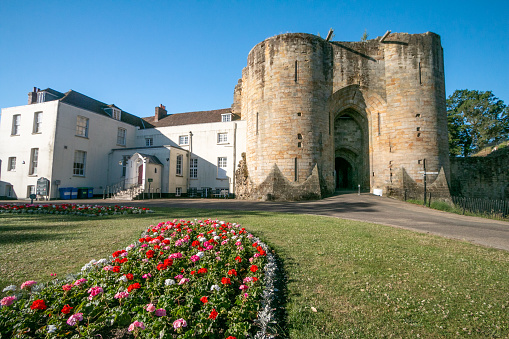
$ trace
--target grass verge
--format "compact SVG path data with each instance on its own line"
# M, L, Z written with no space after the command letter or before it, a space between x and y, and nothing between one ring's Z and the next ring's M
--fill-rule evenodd
M50 273L63 274L76 271L92 258L98 259L106 256L130 243L149 225L163 220L205 218L211 217L240 223L255 235L261 237L278 254L287 276L285 320L280 325L280 336L295 338L400 337L418 336L430 338L468 336L477 337L508 337L509 283L509 252L481 247L467 243L385 226L325 217L274 213L155 208L156 214L121 217L104 217L85 220L81 217L45 216L0 216L0 287L13 283L18 285L26 279L50 280Z

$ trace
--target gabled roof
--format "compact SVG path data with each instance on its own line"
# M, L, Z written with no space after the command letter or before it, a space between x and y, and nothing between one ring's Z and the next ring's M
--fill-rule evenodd
M63 97L60 98L59 101L70 105L88 110L98 114L110 117L110 115L105 112L105 108L113 108L111 107L119 108L114 105L108 105L104 103L72 90L70 90L64 94L60 93ZM141 128L145 128L144 122L141 118L121 110L121 121ZM50 89L45 90L46 91L50 90L54 92L59 93Z
M145 159L146 159L147 163L157 164L162 165L162 164L158 158L154 155L150 155L142 153L137 152L137 154L138 154Z
M231 108L223 108L225 109L220 109L208 111L201 111L182 113L170 114L163 118L159 119L159 121L155 122L155 116L148 117L142 118L146 123L147 127L151 125L150 127L161 127L176 126L192 124L196 124L217 122L221 122L221 115L224 114L231 113ZM239 116L233 115L231 120L238 120Z

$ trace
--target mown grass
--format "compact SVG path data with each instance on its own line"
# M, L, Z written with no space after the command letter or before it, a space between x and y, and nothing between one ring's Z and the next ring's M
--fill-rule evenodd
M501 214L485 213L480 213L472 212L468 210L464 210L464 209L454 204L443 201L437 200L433 200L427 207L438 210L456 214L462 215L479 217L489 219L500 220L504 220L509 221L509 217L503 218ZM407 199L406 202L419 205L424 205L424 201L416 199Z
M189 219L210 217L240 223L271 246L280 258L287 277L285 318L278 327L281 337L301 338L416 337L434 338L451 337L508 337L509 283L509 252L476 246L467 243L385 226L325 217L274 213L158 208L156 214L118 218L106 217L91 219L71 217L0 216L0 287L13 283L18 285L26 279L49 280L51 273L75 272L92 258L99 259L128 244L139 235L142 230L152 223L177 218Z

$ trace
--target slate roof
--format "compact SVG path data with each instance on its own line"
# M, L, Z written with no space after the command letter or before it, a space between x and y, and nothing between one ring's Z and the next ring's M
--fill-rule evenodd
M141 118L129 113L122 110L116 106L111 104L109 105L102 102L89 97L73 90L63 93L56 91L50 88L48 88L41 91L50 93L57 97L55 100L77 107L85 109L101 115L111 117L104 109L113 107L121 110L121 121L141 128L145 128L146 126Z
M148 163L150 163L162 165L162 164L158 158L154 155L150 155L141 153L137 153L141 156L146 159Z
M150 127L161 127L176 126L192 124L196 124L217 122L221 122L221 114L231 113L231 108L220 109L207 111L201 111L182 113L170 114L156 122L155 121L155 116L148 117L142 118L146 123L147 128ZM239 116L233 115L231 120L238 120Z

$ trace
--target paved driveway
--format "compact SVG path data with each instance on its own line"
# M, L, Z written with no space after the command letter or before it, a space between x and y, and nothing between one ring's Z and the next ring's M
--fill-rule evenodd
M485 246L509 250L509 222L492 220L481 218L464 216L438 211L388 198L364 194L343 194L316 201L286 202L273 202L247 201L223 199L167 199L145 200L131 202L108 200L67 200L58 202L64 202L100 204L142 205L148 207L152 206L236 210L265 211L295 213L320 215L383 224L467 241Z

